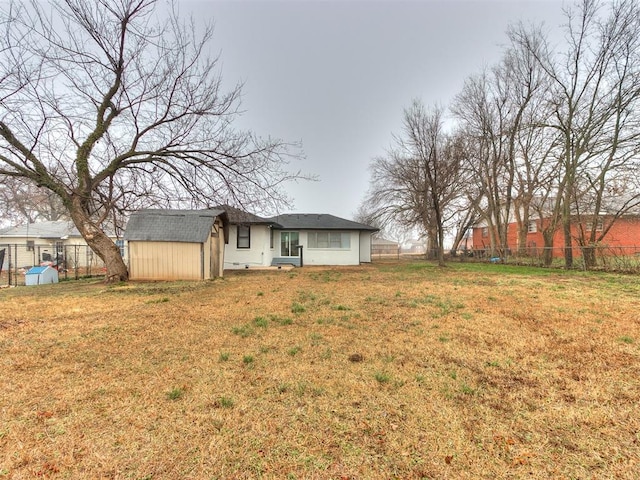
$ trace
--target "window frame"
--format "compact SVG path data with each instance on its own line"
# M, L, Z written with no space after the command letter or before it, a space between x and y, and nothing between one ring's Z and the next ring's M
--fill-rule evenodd
M596 227L595 231L598 232L602 232L604 229L604 223L602 219L597 219L596 223ZM591 232L593 228L593 221L588 221L587 223L586 221L585 229L587 232Z
M318 250L351 250L351 232L343 230L317 230L307 232L307 248Z
M251 230L250 225L237 224L236 247L238 249L251 249ZM241 240L246 240L246 245L241 245ZM246 234L241 234L241 230L244 231L246 230Z
M279 251L280 257L300 257L300 248L301 244L300 239L300 232L296 230L281 230L279 236ZM288 254L283 253L283 246L286 246ZM286 236L286 242L284 241Z
M124 239L116 239L115 244L118 249L119 249L121 257L124 259L125 257L125 243Z

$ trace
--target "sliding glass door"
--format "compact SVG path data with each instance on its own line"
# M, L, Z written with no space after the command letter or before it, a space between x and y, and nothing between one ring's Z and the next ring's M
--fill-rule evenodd
M280 255L283 257L299 257L299 232L288 232L284 231L280 233Z

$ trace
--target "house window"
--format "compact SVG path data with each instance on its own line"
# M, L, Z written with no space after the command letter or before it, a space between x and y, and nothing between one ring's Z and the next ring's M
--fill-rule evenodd
M488 236L488 227L482 227L481 233L482 231L482 236L483 238L487 238Z
M250 248L250 227L247 225L238 225L237 230L237 248Z
M332 232L321 231L317 232L308 232L308 248L327 249L349 249L351 236L348 232Z
M299 232L280 232L280 238L281 256L286 257L290 256L295 257L299 256Z
M54 262L56 266L60 266L60 267L64 266L64 243L61 241L56 241L55 244L55 258Z
M598 219L596 223L596 231L603 231L603 221L600 219ZM593 222L587 222L586 225L586 229L588 232L592 231L593 227Z
M273 249L274 247L274 229L271 227L269 227L270 239L270 248Z
M121 257L124 258L125 258L125 253L124 240L119 239L115 241L116 246L119 248Z
M27 251L34 251L35 243L33 240L27 240L26 243L26 247Z
M528 224L528 233L535 233L538 231L537 228L537 223L535 220L531 220Z

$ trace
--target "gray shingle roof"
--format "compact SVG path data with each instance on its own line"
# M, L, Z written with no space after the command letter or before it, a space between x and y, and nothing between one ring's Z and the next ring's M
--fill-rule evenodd
M72 222L66 221L43 221L26 225L10 227L0 231L0 235L4 237L25 237L51 239L60 239L68 237L80 237L80 234Z
M216 207L225 211L228 217L229 223L234 224L247 224L270 225L274 225L274 221L271 219L262 217L242 210L228 205L223 205Z
M388 245L399 246L398 242L378 237L380 238L376 238L372 239L372 245L380 246L384 245Z
M203 210L166 210L148 209L136 212L130 217L125 233L125 239L129 241L159 241L193 243L204 243L209 237L215 218L219 216L223 218L223 222L227 223L227 214L222 210L217 209Z
M41 221L29 224L0 229L0 237L23 237L47 239L65 239L71 237L81 238L82 236L71 221L60 220L58 221ZM111 227L103 225L104 231L110 238L115 238L116 235Z
M331 215L329 214L283 214L271 218L272 221L280 225L283 229L308 230L357 230L374 232L379 230L377 228Z

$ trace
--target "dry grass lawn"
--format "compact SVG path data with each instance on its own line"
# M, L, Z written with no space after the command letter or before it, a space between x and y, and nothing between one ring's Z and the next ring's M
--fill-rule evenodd
M637 276L536 270L502 266L454 264L443 270L425 262L328 269L307 267L290 271L236 272L219 281L196 283L137 283L109 286L94 281L68 282L50 286L0 290L0 478L103 479L421 479L531 478L542 479L640 479L640 282Z

